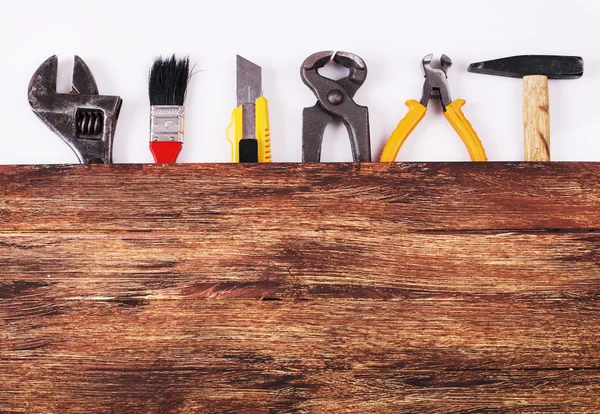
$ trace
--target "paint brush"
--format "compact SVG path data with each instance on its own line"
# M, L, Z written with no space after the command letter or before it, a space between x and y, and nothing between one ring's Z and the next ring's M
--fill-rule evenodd
M174 55L169 58L159 57L155 59L149 74L150 122L150 148L156 163L167 164L175 163L182 149L184 138L184 103L188 84L191 77L189 57L178 58Z

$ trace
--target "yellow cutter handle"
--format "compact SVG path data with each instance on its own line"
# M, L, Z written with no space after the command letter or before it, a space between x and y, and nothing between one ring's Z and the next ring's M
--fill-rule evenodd
M408 114L401 120L396 129L392 134L385 147L381 157L380 162L395 162L399 152L402 146L408 137L422 120L428 109L416 100L410 100L405 103L409 110Z
M481 141L477 135L469 121L465 117L461 109L465 105L466 101L461 99L457 99L446 107L445 117L449 122L460 137L467 148L473 162L487 162L488 160Z
M263 97L259 97L256 101L256 138L258 142L259 154L258 159L260 163L268 163L272 162L269 115L268 108L268 103L267 99ZM231 123L227 129L226 134L232 148L232 163L239 163L239 144L243 137L243 107L239 106L233 110Z
M227 138L231 144L232 150L232 163L239 163L239 143L243 136L243 110L241 105L233 110L231 123L226 131Z
M256 100L256 137L258 141L259 155L259 163L271 163L272 159L269 116L268 105L267 100L263 95Z

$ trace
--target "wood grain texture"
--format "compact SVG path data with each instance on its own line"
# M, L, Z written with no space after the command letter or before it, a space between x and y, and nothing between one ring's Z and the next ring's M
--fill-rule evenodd
M498 412L600 412L600 208L599 165L580 163L534 164L423 164L220 165L0 167L0 412L410 412L463 413Z
M532 162L547 162L551 161L550 132L550 103L549 96L548 77L539 75L533 75L524 77L524 99L525 161Z
M16 301L2 310L4 340L0 349L0 371L6 373L2 386L12 394L0 393L0 404L16 407L32 402L43 411L70 408L115 410L162 411L168 407L174 410L238 411L242 408L265 411L374 412L409 411L472 412L536 411L599 408L597 329L598 304L554 302L493 304L467 301L350 302L328 301L291 302L197 301L131 301L127 302L67 301L55 305L46 301ZM98 401L99 396L109 396L110 400Z
M51 363L61 354L66 360L100 357L115 358L114 364L121 364L132 355L146 363L162 355L166 360L200 366L214 364L210 357L233 352L268 356L274 365L294 362L299 370L329 367L360 367L373 369L374 376L378 369L433 370L545 370L600 369L597 345L600 338L600 331L587 328L598 325L600 304L584 301L540 301L490 302L483 300L342 301L338 300L306 301L265 301L193 300L182 301L140 300L121 300L105 301L98 299L89 301L59 301L32 300L4 302L1 314L4 320L2 354L18 364L22 358Z
M600 170L597 164L575 163L542 164L464 163L422 163L418 164L362 164L185 165L169 166L143 165L22 167L0 166L0 187L4 193L0 207L0 231L68 231L72 232L125 231L188 231L220 234L250 227L293 232L302 227L325 231L334 230L373 233L392 233L422 231L533 230L600 230Z
M593 299L600 294L598 267L600 260L600 235L580 233L477 233L473 234L423 233L374 234L331 231L300 230L293 232L237 231L227 234L225 244L218 235L200 236L195 234L164 232L140 233L66 233L0 234L0 299L40 298L77 300L101 297L111 299L131 298L144 299L311 299L336 298L386 300L393 299L482 298L504 301L524 299Z

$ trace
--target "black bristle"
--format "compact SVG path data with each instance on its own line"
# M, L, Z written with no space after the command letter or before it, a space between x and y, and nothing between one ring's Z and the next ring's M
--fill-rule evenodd
M189 57L178 58L174 55L169 58L164 58L160 57L156 58L150 71L149 78L149 92L150 104L154 106L162 105L183 106L185 99L188 83L191 76L189 62Z

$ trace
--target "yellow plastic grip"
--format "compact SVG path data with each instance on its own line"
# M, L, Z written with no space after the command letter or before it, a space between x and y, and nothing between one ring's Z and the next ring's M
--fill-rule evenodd
M259 163L271 163L272 161L271 143L270 136L270 129L268 105L267 100L263 95L256 100L256 137L258 141L259 155Z
M466 101L461 99L457 99L449 105L446 108L445 116L464 143L468 150L473 162L487 162L488 160L481 141L477 135L469 121L465 117L461 109L465 105Z
M380 162L395 162L399 152L402 146L408 137L422 120L428 109L416 100L410 100L405 103L409 110L408 114L401 120L396 129L392 134L385 147L381 157Z
M243 125L243 110L241 105L233 110L231 123L226 131L227 138L231 144L232 150L232 163L239 163L239 143L243 137L243 133L242 129Z
M258 142L259 154L258 159L260 163L268 163L272 162L272 158L270 134L270 128L268 106L268 100L264 97L259 97L256 101L256 138ZM239 144L243 137L243 107L239 106L233 110L231 123L226 131L227 138L231 144L232 150L232 163L239 163Z

